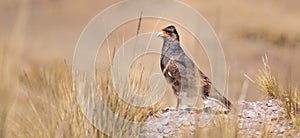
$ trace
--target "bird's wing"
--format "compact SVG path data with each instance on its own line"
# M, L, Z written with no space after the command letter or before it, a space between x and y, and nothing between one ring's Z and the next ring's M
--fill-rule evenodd
M200 85L196 82L200 82L201 90L204 97L206 97L210 95L212 84L210 80L194 63L185 53L181 53L183 54L177 56L175 60L175 63L180 73L181 79L187 78L186 79L186 85L193 86L198 86Z
M229 100L220 93L217 90L212 84L209 78L200 70L194 64L191 60L188 60L182 64L182 59L180 63L179 61L181 60L171 59L170 58L169 62L166 67L167 74L169 75L168 77L172 78L172 85L176 85L181 87L181 88L185 89L185 87L194 89L198 86L200 86L196 83L200 81L201 83L200 85L202 90L201 90L204 97L209 97L214 98L220 101L229 109L230 109L231 103Z
M188 63L188 64L185 62L178 62L181 60L177 60L172 58L172 59L169 60L169 64L167 68L168 71L176 81L180 84L182 84L183 80L185 82L191 83L196 81L197 80L193 80L196 78L195 73L198 69L194 68L194 67L193 63ZM192 64L192 66L187 65L189 64Z
M171 77L172 83L175 83L180 84L181 81L179 80L181 79L180 70L183 66L175 61L174 59L170 59L168 62L164 71L165 76L169 77L170 79Z

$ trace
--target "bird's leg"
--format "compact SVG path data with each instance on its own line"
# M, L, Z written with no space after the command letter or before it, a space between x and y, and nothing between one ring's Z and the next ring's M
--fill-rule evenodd
M179 109L180 103L181 105L181 98L178 97L180 96L177 96L177 100L176 111L180 110Z

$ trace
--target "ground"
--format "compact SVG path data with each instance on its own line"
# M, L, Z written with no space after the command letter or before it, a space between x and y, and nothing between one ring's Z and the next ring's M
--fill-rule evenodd
M228 129L237 129L237 131L229 132L227 134L223 132L225 137L236 135L240 137L262 137L266 136L277 137L300 137L300 131L295 129L292 121L288 119L288 117L280 101L275 99L271 99L269 100L253 102L239 101L238 104L239 111L237 111L237 116L235 113L221 114L211 115L208 120L206 120L209 113L204 113L201 108L188 111L183 109L177 112L173 107L166 107L162 109L159 113L152 116L147 119L145 126L142 132L142 136L151 138L160 137L183 137L186 135L194 136L207 135L212 135L217 136L222 131L214 129L208 129L211 127L215 127L221 124L221 128L224 131L231 131ZM235 123L234 122L235 120L239 120ZM207 130L202 130L206 128Z

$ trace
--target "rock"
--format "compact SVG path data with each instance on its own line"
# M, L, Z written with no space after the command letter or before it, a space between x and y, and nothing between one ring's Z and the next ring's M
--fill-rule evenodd
M272 107L274 105L272 103L268 102L266 103L267 107Z
M169 128L167 128L163 130L163 133L167 134L171 132L171 129Z
M237 126L239 130L238 133L239 135L247 137L262 137L262 129L264 126L272 128L270 131L271 136L275 136L282 135L283 138L289 133L293 132L293 136L300 136L300 132L295 130L292 121L288 119L285 109L280 105L280 101L274 99L270 99L272 100L264 101L251 102L241 101L237 103L240 108L237 116L227 115L220 115L212 114L207 112L203 112L203 110L198 108L194 108L190 111L184 110L177 111L172 107L168 107L164 108L160 111L158 116L154 115L149 117L145 123L147 127L144 127L142 132L144 137L172 137L177 136L177 133L184 129L189 129L188 132L194 133L196 126L194 125L200 125L197 127L208 127L212 124L210 120L212 120L221 116L228 119L238 119L238 123ZM214 107L214 102L210 101L206 107L211 108L208 110L214 110L218 108Z
M164 118L161 122L161 124L165 126L169 124L169 119L167 117L165 120Z
M164 129L163 126L159 125L157 127L158 132L162 133Z

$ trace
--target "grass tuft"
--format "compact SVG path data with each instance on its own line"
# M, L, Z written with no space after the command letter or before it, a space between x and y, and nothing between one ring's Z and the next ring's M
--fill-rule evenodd
M271 69L268 62L268 57L266 56L263 58L262 58L264 66L264 68L260 70L259 71L259 75L256 76L256 81L257 83L265 94L270 98L276 98L281 96L282 92L281 88L280 88L278 79L272 74Z
M299 90L290 86L286 87L284 87L277 77L271 72L271 69L268 62L268 57L267 55L263 58L264 68L259 71L259 74L256 78L256 83L261 88L263 92L265 92L267 98L273 98L277 99L281 101L284 107L289 118L293 120L294 122L298 122L296 120L298 110L299 98L300 100L299 94Z
M82 109L77 104L75 92L73 91L71 71L70 65L63 63L56 63L52 65L42 68L32 68L27 70L20 77L20 83L23 87L23 92L25 98L17 102L13 109L12 114L9 118L9 136L26 137L102 137L108 137L101 132L90 123L82 113ZM115 93L112 87L112 82L105 80L98 84L98 90L101 96L104 100L109 108L117 115L130 121L144 121L150 114L154 114L159 110L160 106L156 105L150 108L142 108L131 106L120 99ZM112 123L105 120L108 127ZM126 123L122 126L126 131ZM107 113L103 113L104 116Z

